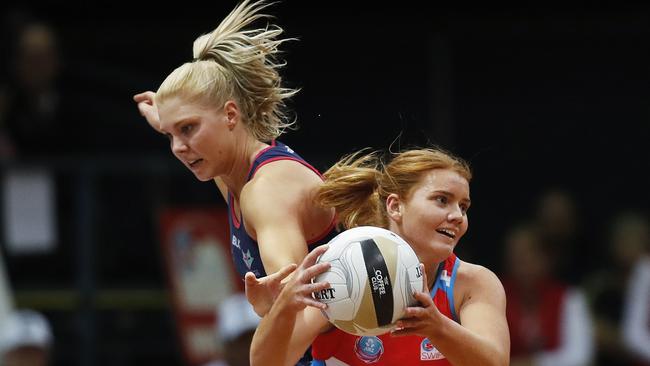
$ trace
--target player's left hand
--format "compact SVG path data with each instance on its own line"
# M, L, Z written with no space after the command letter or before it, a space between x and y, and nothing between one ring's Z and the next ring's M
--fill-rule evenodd
M312 282L313 278L322 273L328 270L332 265L328 262L317 263L318 257L324 253L328 248L327 244L316 247L307 255L283 288L274 306L297 313L309 306L324 310L327 306L323 303L315 299L312 294L323 290L330 287L330 284L326 282Z

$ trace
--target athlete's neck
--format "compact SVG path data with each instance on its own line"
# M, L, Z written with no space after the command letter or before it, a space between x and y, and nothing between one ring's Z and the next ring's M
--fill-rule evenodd
M439 263L436 263L429 266L428 265L426 269L427 281L427 289L430 291L434 286L436 279L437 271Z
M251 167L256 157L261 151L270 145L248 136L243 142L236 145L235 158L229 173L222 178L228 189L234 196L238 202L241 191L248 180L248 175Z

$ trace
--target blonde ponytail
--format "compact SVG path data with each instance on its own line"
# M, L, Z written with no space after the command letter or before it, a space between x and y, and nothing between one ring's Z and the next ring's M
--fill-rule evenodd
M182 96L190 102L197 102L220 109L228 99L234 99L241 110L245 124L253 136L261 141L269 141L281 135L285 129L293 127L295 121L289 119L285 111L285 100L296 94L299 90L282 87L282 81L278 70L286 64L278 59L279 45L290 39L277 39L284 31L277 25L268 25L263 28L243 29L258 20L271 18L270 16L258 13L270 5L263 0L254 2L244 0L211 32L199 37L194 41L193 50L194 61L183 65L172 72L161 85L156 96L156 103L162 103L172 96Z

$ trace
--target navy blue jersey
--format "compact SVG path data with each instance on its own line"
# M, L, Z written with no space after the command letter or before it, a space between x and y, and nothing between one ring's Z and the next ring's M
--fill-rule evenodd
M231 251L232 257L236 270L242 278L249 271L254 273L259 278L267 275L259 253L258 243L249 236L245 228L243 214L239 220L234 212L233 197L229 192L228 201L229 221L231 236ZM248 174L247 181L250 181L258 169L264 165L279 160L292 160L302 164L320 176L320 173L297 154L289 147L279 142L273 141L270 146L261 151L255 158ZM332 224L320 235L316 238L312 239L308 244L308 252L320 245L329 242L337 233L333 219Z
M243 213L239 220L234 210L233 197L229 192L228 198L229 222L231 237L231 251L233 262L238 273L243 278L246 273L251 271L259 278L267 275L259 253L258 243L249 236L245 229ZM272 141L271 145L263 150L256 156L252 165L249 170L247 181L251 180L258 169L262 166L269 163L280 160L292 160L302 164L320 176L320 173L297 154L292 149L285 145L276 141ZM322 234L308 242L308 252L322 244L329 242L338 233L335 227L334 218L331 224ZM306 366L310 364L311 360L311 347L296 365L297 366Z

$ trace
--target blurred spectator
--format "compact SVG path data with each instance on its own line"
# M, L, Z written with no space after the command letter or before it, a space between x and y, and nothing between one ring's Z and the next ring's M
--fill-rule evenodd
M638 348L645 343L646 359L650 360L650 341L648 326L648 313L650 309L650 282L642 283L643 271L648 265L647 249L650 238L650 229L646 218L636 213L628 212L617 215L611 224L607 238L608 242L607 264L599 271L589 276L586 283L595 320L597 354L596 361L598 365L631 365L640 364L633 350L642 355L644 351ZM638 337L627 343L632 347L626 346L623 334ZM625 331L621 326L626 323Z
M506 238L505 267L508 272L503 280L507 298L507 308L506 312L511 336L511 365L568 366L587 365L591 360L593 352L592 327L587 305L582 292L554 278L552 261L556 259L549 254L537 231L531 226L519 226L510 230Z
M243 293L237 293L227 298L219 305L217 314L218 322L217 328L218 336L223 342L223 361L213 362L204 366L250 366L249 358L250 346L254 332L261 319L255 312Z
M58 38L54 30L47 25L21 16L19 21L11 24L8 52L9 59L7 63L8 71L7 80L0 85L0 157L5 158L32 156L47 156L53 153L67 152L76 145L72 144L79 135L79 131L74 131L72 124L74 120L69 104L61 84L62 62Z
M11 291L9 281L7 274L5 270L5 265L2 247L0 245L0 326L4 324L5 320L11 312L14 306L13 294Z
M11 313L8 319L0 325L0 365L7 366L45 366L49 364L52 341L52 335L50 326L48 320L40 313L30 310L18 310Z
M639 215L629 215L622 218L619 224L623 226L625 243L619 243L619 245L630 247L628 255L635 258L634 262L630 261L631 271L627 285L624 300L622 328L624 344L628 347L638 359L637 364L650 365L650 256L648 251L650 247L650 225L646 216Z
M636 356L640 358L643 365L650 365L650 258L646 255L639 259L635 266L628 285L625 300L623 327L624 340L626 345Z
M534 220L545 249L553 259L554 275L561 279L577 283L581 275L580 271L584 266L584 260L581 266L575 266L575 255L582 246L584 239L582 235L580 215L574 198L568 191L558 188L546 190L538 199Z

